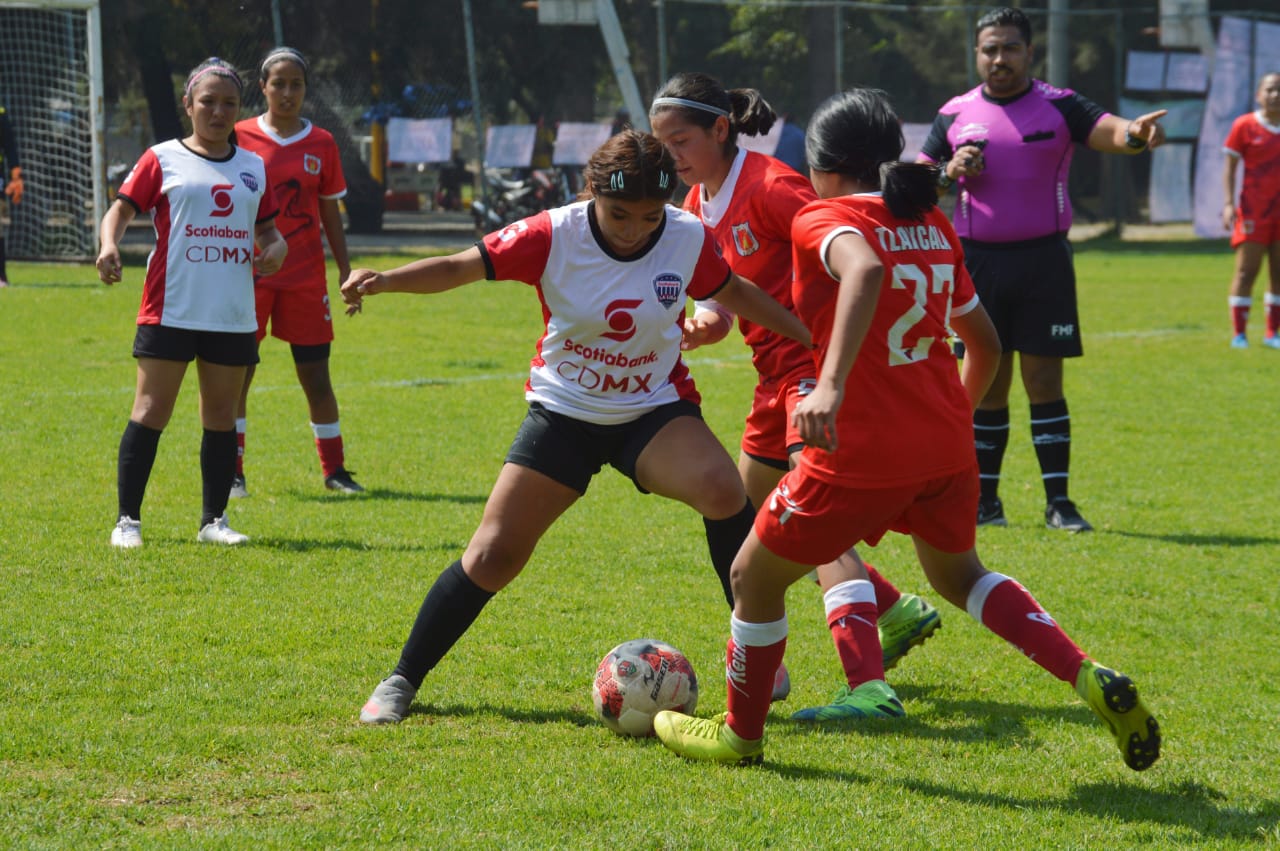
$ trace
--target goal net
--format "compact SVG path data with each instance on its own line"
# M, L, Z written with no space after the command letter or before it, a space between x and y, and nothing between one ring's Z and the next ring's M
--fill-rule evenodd
M103 128L101 42L98 0L0 0L0 105L4 106L17 144L24 185L22 203L2 205L7 256L34 259L80 258L97 256L97 225L105 211L105 175L102 150ZM11 164L6 162L2 178L7 180Z

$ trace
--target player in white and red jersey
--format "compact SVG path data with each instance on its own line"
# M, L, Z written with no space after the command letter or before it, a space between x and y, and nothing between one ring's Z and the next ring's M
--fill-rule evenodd
M162 430L168 424L189 362L197 361L203 438L200 455L203 484L203 510L197 541L238 545L248 538L228 527L225 512L236 460L235 408L247 367L256 362L253 278L255 263L259 274L273 274L286 258L287 246L274 224L277 208L261 158L229 141L240 105L241 80L230 65L215 58L199 65L186 80L183 102L192 123L192 135L148 148L127 178L102 222L97 270L107 285L121 280L120 239L137 212L151 211L158 241L148 260L133 352L137 362L137 385L131 416L120 442L118 460L118 521L110 539L117 548L141 547L141 506Z
M592 478L607 463L633 480L637 488L684 502L703 515L711 559L731 607L730 566L750 528L755 513L728 454L701 418L700 397L679 353L686 300L715 297L746 318L809 342L802 322L757 287L733 274L718 252L714 238L696 218L667 205L677 180L671 157L654 137L630 129L611 138L592 155L583 173L592 199L544 212L488 235L478 246L452 256L425 259L385 273L356 269L342 287L343 298L356 310L365 296L387 291L437 293L479 280L518 280L536 288L545 325L534 354L525 393L530 406L488 500L481 523L461 558L445 569L426 597L394 672L379 684L359 715L365 723L393 723L402 720L426 675L466 630L490 598L520 573L546 529L585 493Z
M1234 333L1232 347L1247 347L1246 327L1252 301L1251 292L1264 257L1269 261L1269 289L1265 297L1266 327L1263 346L1280 349L1280 73L1272 72L1260 78L1256 93L1259 109L1236 118L1224 144L1225 161L1223 178L1226 201L1222 212L1224 228L1232 230L1231 245L1236 251L1236 263L1229 298ZM1243 162L1244 172L1238 206L1236 202L1236 172Z
M793 308L791 225L798 210L817 198L807 178L773 158L737 147L737 135L767 133L777 116L756 89L725 90L717 80L703 73L676 74L659 90L649 112L654 133L671 150L681 179L691 187L683 205L712 230L734 272L758 285L789 309ZM904 594L853 552L816 572L828 614L844 600L863 599L874 604L871 616L880 623L881 645L858 649L845 621L827 620L851 690L872 681L844 710L852 715L882 717L903 713L880 692L885 668L892 668L911 647L925 641L940 625L939 612L916 594ZM761 506L804 445L791 420L796 405L815 382L816 368L812 353L800 344L742 319L739 328L751 349L758 380L741 443L738 468L753 504ZM732 319L714 304L702 304L687 322L686 350L725 337ZM779 668L774 700L785 698L791 681L785 665Z
M929 582L942 595L1057 677L1072 685L1112 731L1128 766L1142 771L1159 757L1159 729L1128 678L1092 663L1019 583L985 568L974 550L978 482L969 417L995 375L1001 353L997 331L976 297L955 230L937 207L935 167L898 162L903 148L901 125L882 91L855 88L830 98L818 108L808 127L807 154L819 200L801 210L793 227L796 308L812 332L820 363L816 388L798 404L795 415L806 446L798 466L784 477L761 511L734 565L736 603L726 655L728 710L722 721L663 711L655 717L655 732L667 747L690 758L734 764L761 762L770 687L786 645L785 590L813 566L830 560L861 540L874 544L888 530L910 534ZM961 374L947 341L953 327L968 347ZM835 614L856 622L855 629L871 633L872 626L851 603Z
M236 127L237 144L262 156L281 211L276 224L290 246L287 261L277 274L256 280L257 339L261 345L270 323L271 335L290 344L296 374L307 398L311 426L326 488L346 494L364 492L346 467L337 400L330 377L329 362L333 330L321 231L322 227L338 268L340 282L351 272L338 200L347 194L338 148L331 134L301 116L307 81L307 61L300 52L284 46L270 50L260 65L259 84L268 107L262 115L239 122ZM251 366L242 391L236 424L238 445L237 470L230 494L235 497L248 496L243 468L247 421L247 400L255 369Z

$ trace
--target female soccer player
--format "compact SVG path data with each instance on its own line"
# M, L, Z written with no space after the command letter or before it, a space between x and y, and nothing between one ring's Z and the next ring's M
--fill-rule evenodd
M0 105L0 185L3 189L3 198L10 203L16 205L21 203L24 187L17 143L5 108ZM0 289L10 286L7 278L5 244L2 230L0 230ZM8 181L4 180L7 173Z
M307 62L300 52L284 46L270 51L260 65L259 84L267 103L267 112L236 124L237 144L262 156L281 210L276 224L289 244L288 260L278 273L255 281L257 337L260 346L270 322L272 335L290 344L296 372L307 399L311 424L326 488L344 493L364 492L346 468L338 405L330 378L329 361L333 335L321 225L338 268L340 282L351 272L338 200L347 194L338 149L331 134L301 116L307 81ZM238 447L237 468L231 491L232 497L247 497L243 463L246 433L248 391L256 369L250 365L241 395L236 423Z
M288 248L273 222L277 209L260 156L236 147L230 140L240 105L242 82L231 65L212 57L192 71L186 82L182 104L191 120L192 135L152 146L134 167L102 221L97 269L101 280L109 285L121 280L120 239L136 214L152 209L158 244L149 258L133 350L137 363L137 383L131 416L120 442L118 461L118 520L110 539L117 548L141 547L141 506L161 433L170 419L189 362L197 362L203 436L200 459L203 482L203 509L198 542L241 545L249 538L227 526L225 511L236 460L235 410L247 367L257 361L253 292L254 246L259 249L256 272L269 275L281 267Z
M890 529L911 535L929 583L942 595L1074 688L1113 732L1127 766L1141 771L1158 758L1160 731L1129 678L1091 662L1017 581L984 568L974 549L976 530L971 519L980 492L969 416L995 374L1000 355L998 335L974 293L954 229L936 205L935 167L898 162L904 144L900 124L882 91L855 88L824 101L811 121L806 149L813 183L820 200L803 209L793 225L797 310L812 331L820 362L817 386L796 406L795 419L806 445L796 468L786 474L761 510L732 570L736 604L727 651L728 711L721 721L662 711L655 718L655 731L666 746L690 758L734 764L761 762L770 686L786 644L785 589L813 566L828 562L859 541L876 542ZM968 353L960 374L947 343L950 327L963 339Z
M701 73L678 73L657 92L649 113L654 133L672 153L679 176L691 188L683 205L713 231L733 271L757 284L787 308L793 309L791 223L801 208L817 198L807 179L776 159L737 147L737 136L768 132L777 116L756 89L724 90L716 79ZM903 714L899 701L884 681L884 669L893 667L913 646L926 640L941 624L937 610L915 594L903 594L851 551L836 563L818 570L830 627L847 679L828 707L803 710L794 717L807 721L844 717L897 717ZM743 319L739 326L752 350L758 381L741 444L738 467L752 504L761 506L804 445L790 420L796 404L813 386L817 371L811 351L793 341ZM687 322L686 350L721 339L730 331L731 317L713 303L704 303ZM880 637L874 646L858 647L847 619L831 619L832 612L849 602L859 603L859 614L879 621ZM790 687L785 666L780 666L773 698L780 699Z
M359 715L365 723L393 723L402 720L424 678L473 622L489 599L520 573L546 529L586 492L590 480L607 463L631 479L639 490L682 501L703 515L711 558L731 606L728 570L750 528L755 514L729 455L701 418L698 393L679 353L686 298L712 297L756 323L809 342L801 321L751 283L733 274L718 252L714 238L696 218L668 206L677 179L671 157L654 137L630 129L610 139L591 156L584 172L588 199L516 222L460 254L423 260L383 273L356 269L341 288L350 311L361 307L362 297L388 291L437 293L481 279L523 281L537 288L545 325L525 388L530 409L516 436L484 510L483 517L464 554L441 574L424 600L394 673L378 685Z
M1266 297L1266 327L1263 346L1280 349L1280 73L1273 72L1262 76L1255 96L1260 109L1236 118L1225 142L1224 186L1226 201L1222 214L1224 228L1232 230L1231 245L1236 250L1236 263L1229 296L1234 335L1231 344L1235 348L1247 347L1246 327L1252 301L1251 292L1264 257L1268 258L1270 285ZM1238 206L1235 200L1236 172L1242 162L1245 170Z

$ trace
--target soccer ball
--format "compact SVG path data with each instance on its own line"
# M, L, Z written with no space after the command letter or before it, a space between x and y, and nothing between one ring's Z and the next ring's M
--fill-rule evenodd
M641 737L653 735L653 716L659 711L669 709L692 714L696 706L698 690L696 674L687 658L673 646L654 639L635 639L623 643L612 649L601 661L597 669L593 687L593 700L599 719L612 730L620 734Z

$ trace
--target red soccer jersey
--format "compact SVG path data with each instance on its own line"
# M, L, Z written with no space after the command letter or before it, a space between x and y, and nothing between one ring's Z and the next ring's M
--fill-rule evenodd
M1244 170L1240 201L1240 217L1260 221L1280 221L1280 127L1264 124L1256 111L1235 119L1224 144L1226 154L1241 158Z
M701 185L693 187L686 197L684 206L712 230L726 260L735 273L753 282L789 310L793 309L791 289L792 271L791 226L795 215L816 196L808 180L780 161L758 153L741 150L715 199L704 200ZM813 355L800 344L741 318L740 329L753 351L753 363L763 382L779 381L798 369L813 375Z
M837 419L838 448L833 454L806 446L800 462L806 473L830 483L855 487L889 487L944 476L971 468L975 463L970 403L959 378L956 361L948 343L950 316L970 312L978 303L956 233L945 215L935 207L921 224L892 216L878 192L818 201L802 210L793 227L796 308L811 331L820 363L825 359L831 340L838 285L825 261L831 239L852 232L864 238L883 262L884 276L874 318L846 383L845 397Z
M308 286L326 289L324 248L321 239L322 225L319 214L319 199L342 199L347 191L337 146L330 133L305 120L303 129L291 137L283 138L268 128L260 116L238 122L236 126L237 144L262 156L280 209L276 224L288 245L288 253L282 268L273 275L258 279L256 285L279 289L301 288Z

